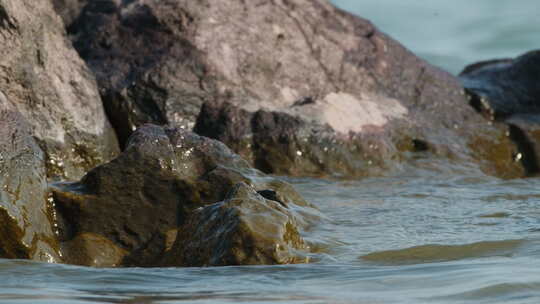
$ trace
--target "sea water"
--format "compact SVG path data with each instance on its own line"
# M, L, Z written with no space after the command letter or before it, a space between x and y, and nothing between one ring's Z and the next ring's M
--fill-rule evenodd
M505 180L489 177L468 168L454 168L422 159L396 175L351 181L302 178L284 178L295 186L304 197L319 207L327 218L305 234L317 249L312 264L300 265L199 268L156 268L100 269L14 260L0 260L0 303L331 303L540 303L540 178ZM337 5L369 19L377 26L432 63L455 73L468 63L486 59L513 56L535 48L539 42L537 0L504 1L500 0L451 1L431 0L334 0Z
M336 5L355 14L370 20L380 29L399 41L419 56L436 65L455 74L460 72L465 65L482 60L498 58L511 58L533 49L540 47L540 0L519 0L515 1L501 0L375 0L333 0Z

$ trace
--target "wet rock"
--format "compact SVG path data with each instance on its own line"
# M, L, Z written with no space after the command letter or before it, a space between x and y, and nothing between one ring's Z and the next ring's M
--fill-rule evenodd
M479 117L470 116L467 122L456 123L452 128L435 128L425 120L426 125L423 129L406 121L393 121L383 128L374 128L374 133L368 132L341 134L329 126L306 121L286 113L261 110L252 113L227 103L209 103L204 105L194 130L199 134L220 140L242 155L256 167L267 173L285 175L310 176L331 175L341 177L358 177L380 175L390 170L400 170L404 161L428 157L445 158L450 160L450 166L465 163L471 167L477 167L486 173L506 178L514 178L526 175L526 170L516 157L523 150L511 138L509 128L504 125L492 125ZM317 113L316 109L309 113Z
M267 199L245 183L240 183L235 187L224 201L196 210L187 223L181 228L175 243L164 260L166 265L187 266L214 266L237 265L282 264L308 262L307 256L298 253L309 248L298 232L295 217L286 206L277 201Z
M355 134L354 139L348 136L339 136L331 127L313 124L292 115L286 113L261 110L254 112L247 111L228 103L208 103L203 105L200 115L194 130L198 134L217 139L225 143L234 150L242 155L256 167L267 173L283 175L310 176L323 175L328 173L345 176L365 176L379 174L382 168L387 167L386 161L398 152L396 148L391 146L376 136L364 136L360 134Z
M54 221L54 214L47 200L47 186L44 154L33 138L28 124L21 115L12 109L5 108L4 99L0 101L0 258L30 259L49 262L62 262L59 252L59 246L53 225ZM4 98L0 93L0 99Z
M122 249L106 238L97 234L87 233L81 233L71 240L65 243L63 250L70 253L69 258L66 262L70 264L95 267L116 267L120 265L126 254L126 250Z
M461 85L457 79L419 59L394 40L379 31L368 21L339 10L324 0L269 1L264 3L237 0L222 2L138 0L124 1L105 0L86 4L78 16L68 27L76 48L96 75L107 110L123 144L136 127L146 122L164 123L191 128L197 122L195 129L198 133L222 140L258 168L270 173L300 175L366 176L399 169L402 161L418 155L432 155L476 164L481 154L489 154L489 150L477 147L478 138L496 145L508 143L492 139L506 136L504 126L490 126L469 107ZM517 172L520 166L509 157L497 160L497 167L508 167ZM482 158L480 167L495 171L487 158ZM205 102L206 107L199 117L199 110ZM508 150L517 150L511 142Z
M248 163L228 149L224 144L181 129L159 127L154 125L144 125L131 136L124 152L117 158L88 172L78 183L59 183L54 186L54 196L60 216L60 233L66 259L84 265L161 266L166 253L170 262L176 265L193 266L190 261L174 257L176 235L195 234L192 217L197 215L194 210L223 201L235 184L246 183L258 191L274 191L279 202L267 200L255 193L257 200L242 202L242 208L252 210L242 221L254 221L262 225L272 225L270 216L266 221L255 209L260 208L270 210L285 203L299 218L287 229L296 231L317 219L317 211L306 202L286 183L267 176L249 167ZM80 238L86 234L101 240L96 246L106 246L108 252L105 256L88 241ZM224 215L221 225L234 225ZM281 244L281 239L274 239L275 244ZM229 237L239 232L230 231ZM259 241L272 242L270 238Z
M472 106L479 111L487 115L492 119L498 120L502 120L513 115L526 114L540 114L540 87L537 82L540 77L540 51L532 51L513 59L509 59L491 60L470 65L460 74L460 78L470 97Z
M50 1L36 1L2 0L0 4L0 77L0 90L6 98L5 102L22 114L30 124L32 133L45 153L48 176L71 179L78 179L88 170L105 161L109 160L118 153L118 145L114 132L105 115L94 77L66 38L64 26L61 20L54 11Z
M540 51L532 51L513 59L491 60L470 65L459 76L468 94L471 106L495 124L504 126L507 130L507 134L517 148L512 157L523 165L524 175L529 176L540 173L539 163L540 159L540 105L539 101L540 95L540 88L537 83L540 76Z

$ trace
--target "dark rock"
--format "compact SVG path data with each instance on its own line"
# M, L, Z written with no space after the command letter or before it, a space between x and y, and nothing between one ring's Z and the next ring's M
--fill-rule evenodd
M515 158L521 152L521 147L510 139L507 125L491 125L479 117L469 117L468 121L447 129L441 128L432 129L427 122L425 128L413 127L405 121L393 121L383 128L376 128L372 131L345 135L335 132L332 128L303 120L286 113L261 110L254 113L243 110L228 103L209 103L204 105L194 130L198 133L224 142L264 172L283 175L306 175L315 176L331 174L335 176L368 176L379 175L388 170L400 169L400 164L405 160L432 155L447 158L453 163L473 163L486 173L506 178L520 177L525 175L525 170ZM431 140L420 139L423 135Z
M528 176L540 174L540 87L537 82L540 77L540 51L532 51L513 59L505 59L485 61L467 66L459 76L468 93L471 106L495 124L505 126L509 137L517 148L512 157L523 165L524 175Z
M0 258L30 259L49 262L61 262L58 240L53 228L54 214L47 200L47 185L44 155L32 136L29 125L19 113L12 109L7 109L0 92Z
M460 78L470 97L471 105L480 112L484 113L494 120L502 120L516 114L540 114L540 85L537 83L540 78L540 51L532 51L513 59L507 59L493 60L477 63L469 66L460 74Z
M298 232L294 214L285 206L276 201L266 199L245 183L240 183L235 187L224 201L197 210L180 230L175 243L164 259L165 265L190 266L256 265L261 264L283 264L309 262L308 257L304 254L309 248Z
M317 211L306 202L286 183L266 176L249 167L248 163L228 149L224 144L181 129L166 129L153 125L144 125L132 135L124 152L116 159L92 170L78 183L57 183L54 188L54 196L60 216L60 233L66 259L70 263L98 266L120 265L125 266L161 266L165 253L173 265L194 266L195 261L184 261L184 257L176 259L173 244L177 234L182 235L197 232L186 230L197 228L189 225L198 219L196 209L222 201L237 183L246 183L259 191L273 191L277 201L266 200L261 196L254 202L246 198L241 207L253 210L260 208L275 209L276 205L293 209L298 218L291 227L287 226L290 231L301 229L317 218ZM268 222L276 217L266 219L260 214L254 212L241 219L262 225L274 225ZM101 239L95 246L105 246L107 253L101 253L87 237ZM221 225L235 225L224 216ZM229 236L242 233L243 231L230 231ZM275 244L281 244L282 239L274 239ZM259 242L273 242L269 238ZM260 260L261 264L270 260ZM243 250L236 246L234 250Z
M82 10L88 1L86 0L52 0L53 5L58 14L61 16L66 25L71 24L80 14ZM97 2L100 0L95 0L93 1Z
M54 11L50 1L31 1L7 0L0 3L0 76L0 90L6 98L5 103L10 105L24 116L30 125L32 133L45 153L45 157L49 176L71 179L78 179L88 170L98 164L109 160L118 153L118 145L114 132L105 115L94 77L67 39L63 24Z
M158 1L123 1L102 0L98 1L88 1L76 19L72 23L70 18L65 18L69 32L74 38L74 45L96 75L107 112L123 146L136 127L148 122L159 124L167 123L191 128L202 103L215 94L212 78L208 73L203 53L194 46L192 40L195 28L191 26L192 18L179 3ZM58 10L62 11L67 8L60 0L56 0Z
M524 168L526 176L532 176L540 173L540 115L514 115L510 118L506 119L504 123L508 126L508 134L515 144L519 147L519 151L513 155L515 160L521 162Z
M145 0L123 1L106 0L97 2L88 1L75 20L67 19L75 47L96 75L107 110L123 144L136 127L146 122L192 127L203 103L208 104L198 118L197 132L223 141L261 170L277 174L357 176L375 175L394 169L416 152L477 164L479 155L485 155L479 166L504 177L509 175L495 168L504 167L515 173L522 168L506 152L502 160L489 152L503 148L511 151L518 150L510 140L498 140L506 135L504 126L490 126L470 108L462 87L456 78L422 61L398 43L379 31L368 21L339 10L324 0L303 0L258 2L237 0L229 1ZM491 143L488 150L477 146L478 140Z
M215 103L208 103L203 105L200 116L194 129L196 133L225 142L230 147L242 155L256 167L268 173L287 175L319 175L327 173L341 174L347 176L364 176L377 174L381 168L385 166L385 157L397 152L383 142L375 136L364 136L356 133L353 141L349 136L340 136L330 127L311 124L299 118L286 113L261 110L254 113L243 110L228 103L219 104Z

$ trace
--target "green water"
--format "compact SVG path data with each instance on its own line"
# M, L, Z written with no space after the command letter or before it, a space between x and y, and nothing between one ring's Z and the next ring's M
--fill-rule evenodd
M427 160L420 161L398 175L354 181L333 181L318 179L287 179L309 200L318 206L327 218L304 236L319 250L313 257L314 263L306 265L207 268L98 269L10 260L0 260L0 303L315 303L540 303L540 179L500 180L467 168L454 168ZM513 56L534 48L539 41L538 16L540 2L530 0L510 1L485 0L465 1L416 0L400 1L335 0L339 5L368 18L426 59L455 73L469 62L495 57Z

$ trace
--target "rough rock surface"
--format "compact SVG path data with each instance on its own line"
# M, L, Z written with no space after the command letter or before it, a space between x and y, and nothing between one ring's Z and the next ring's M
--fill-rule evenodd
M337 9L325 0L228 1L146 0L122 1L105 0L87 3L75 20L66 19L76 48L96 75L107 110L123 143L135 127L145 122L166 123L191 128L203 103L208 105L195 130L201 134L222 140L264 171L278 174L359 176L370 175L392 168L412 152L425 151L455 160L480 162L480 166L490 173L509 176L523 169L511 157L518 149L506 136L505 127L488 125L468 105L463 89L456 78L422 61L398 43L379 31L368 21ZM479 140L490 145L480 147ZM216 114L222 121L212 121ZM490 151L499 151L496 157Z
M22 116L14 110L8 108L0 95L0 258L30 259L49 262L61 262L59 247L52 223L54 214L47 201L47 186L44 154L31 135L29 126Z
M247 260L222 258L220 265L238 263L287 263L300 261L291 249L307 249L297 231L316 217L317 211L306 202L289 186L283 182L266 176L248 166L247 162L232 152L222 143L179 129L166 129L153 125L144 125L132 135L124 152L117 158L90 171L80 182L56 184L54 194L60 217L60 232L66 262L96 266L164 266L162 261L166 253L170 265L195 266L209 263L196 259L186 259L185 251L171 251L177 235L182 235L183 245L210 253L217 247L227 256L250 255L254 243L261 254ZM221 204L223 212L213 212L206 208L194 213L196 209L222 201L237 183L246 183L245 188L260 190L262 194L252 193L244 197L236 196ZM203 243L196 236L218 237L225 236L237 239L249 239L253 242L229 247L211 242ZM238 224L263 227L284 228L282 236L276 231L269 231L272 235L257 233L257 229L235 228ZM199 220L200 214L211 214L217 217L203 229L193 224ZM97 250L94 246L103 246L104 250ZM190 255L197 255L200 251L191 251ZM95 244L88 239L100 239ZM245 212L239 217L237 209Z
M309 247L299 234L295 217L291 212L288 205L278 201L267 199L245 183L240 183L235 187L224 201L197 210L180 230L175 243L164 260L165 265L217 266L234 265L287 264L310 261L307 257L293 253L299 250L307 251Z
M536 50L527 53L514 59L501 59L491 60L469 65L459 76L468 93L471 106L495 124L504 125L508 128L509 137L514 141L519 148L519 152L515 154L515 158L521 161L527 175L534 175L540 173L540 88L539 84L540 74L540 51Z
M35 136L46 155L48 175L72 179L78 179L88 170L103 162L111 159L118 151L118 145L114 132L105 115L94 77L76 52L67 38L62 21L55 12L50 1L8 0L0 0L0 91L10 105L24 116L31 126L31 133Z

